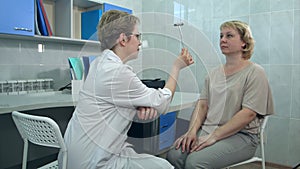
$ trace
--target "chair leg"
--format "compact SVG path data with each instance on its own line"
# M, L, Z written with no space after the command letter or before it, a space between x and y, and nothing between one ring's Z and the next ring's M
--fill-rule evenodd
M265 169L265 156L264 147L264 143L261 143L261 154L262 162L261 160L262 165L262 169Z
M67 169L67 152L63 152L63 164L62 169Z
M27 161L28 147L28 140L26 139L24 139L23 155L22 168L22 169L26 169L27 165Z
M300 167L300 163L299 163L294 167L292 168L295 169L296 169Z
M263 130L260 134L260 140L261 152L261 156L262 162L261 160L262 165L262 169L265 169L265 158L264 143L264 137L263 139L264 135L264 134Z
M264 152L262 152L262 162L261 160L262 165L262 169L265 169L266 168L265 163L265 161ZM261 150L263 151L265 150Z

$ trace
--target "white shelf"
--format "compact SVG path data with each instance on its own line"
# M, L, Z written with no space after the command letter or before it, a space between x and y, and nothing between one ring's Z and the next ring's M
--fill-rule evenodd
M63 37L49 36L38 36L40 35L30 36L15 35L9 34L0 34L0 38L6 39L10 39L27 40L33 41L50 42L66 43L71 44L79 44L83 45L88 43L90 45L96 45L96 46L100 45L100 42L98 41L87 40L77 39L67 38Z
M89 8L97 6L101 6L99 5L104 4L98 0L99 1L95 0L73 0L74 7L75 6L77 6L81 8Z

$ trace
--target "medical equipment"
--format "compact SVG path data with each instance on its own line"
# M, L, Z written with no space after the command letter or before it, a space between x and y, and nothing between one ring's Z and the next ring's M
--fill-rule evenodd
M181 27L182 26L185 24L182 22L179 23L175 23L174 26L177 27L178 27L180 35L181 47L183 48L184 47L183 38Z

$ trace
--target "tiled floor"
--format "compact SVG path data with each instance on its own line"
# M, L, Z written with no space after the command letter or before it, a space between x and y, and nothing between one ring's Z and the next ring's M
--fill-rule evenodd
M232 169L261 169L261 165L255 164L246 164L244 165L243 165L231 168ZM266 167L266 169L276 169L278 168Z
M35 169L43 164L45 164L56 159L57 155L57 154L49 156L48 156L42 159L37 160L30 162L29 161L28 168L31 169ZM235 167L229 168L232 169L262 169L260 164L258 163L249 163L251 164L247 164ZM274 167L266 166L266 169L288 169L286 166L285 168L279 167ZM6 168L9 169L20 169L21 167L21 165L17 165L19 166L10 167L12 168Z
M253 163L249 163L251 164L247 164L231 168L232 169L262 169L261 165L259 164ZM287 167L276 167L266 166L266 169L287 169Z

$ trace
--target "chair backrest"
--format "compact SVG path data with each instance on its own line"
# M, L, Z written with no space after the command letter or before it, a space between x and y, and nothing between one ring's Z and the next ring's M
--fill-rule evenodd
M265 116L262 123L260 127L260 136L262 138L260 138L262 142L264 138L263 139L264 135L263 137L265 130L265 128L269 118L269 116Z
M266 168L265 163L265 158L264 145L265 141L264 140L264 136L265 128L269 118L269 116L265 116L262 121L260 128L259 136L260 138L261 157L255 157L255 156L249 159L232 165L225 168L228 169L236 166L243 165L249 163L251 163L257 161L261 161L262 169L265 169Z
M267 122L269 118L269 116L265 116L263 120L263 122L261 126L261 129L264 130L266 126Z
M61 133L59 128L55 121L50 118L46 117L31 115L22 113L15 111L12 114L13 119L22 138L26 139L35 144L44 146L60 148L60 150L64 152L67 150Z

